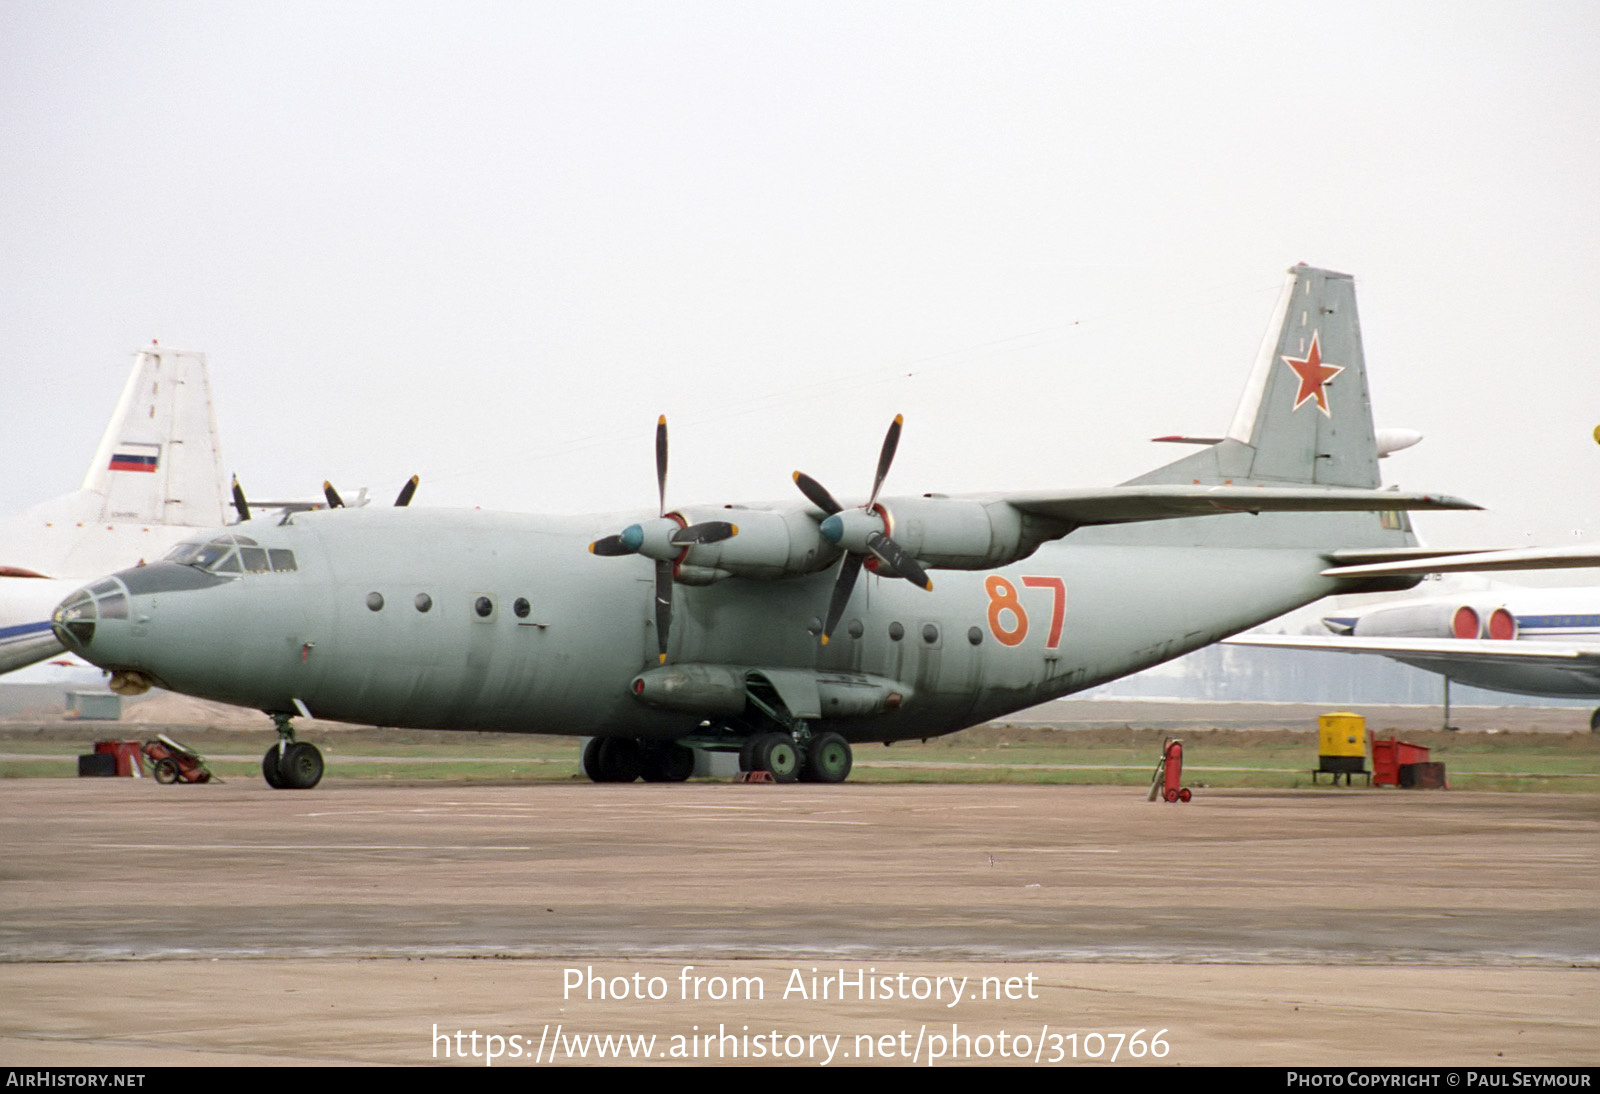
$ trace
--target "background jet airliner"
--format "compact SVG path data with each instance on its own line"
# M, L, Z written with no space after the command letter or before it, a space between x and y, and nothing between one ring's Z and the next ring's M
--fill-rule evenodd
M1451 497L1382 489L1352 278L1303 266L1292 268L1231 428L1219 442L1115 488L967 496L881 497L901 430L891 426L866 500L839 500L815 479L796 472L803 503L666 509L666 425L658 428L657 473L663 504L644 520L397 508L337 509L253 520L179 545L166 560L119 572L73 593L54 613L56 634L127 688L152 685L263 710L274 718L280 740L262 759L271 786L310 787L322 776L319 750L294 738L295 715L390 726L587 735L585 769L598 781L686 779L697 749L739 750L744 766L782 780L842 781L851 769L852 745L941 735L1160 663L1332 593L1410 588L1416 578L1343 578L1324 574L1331 562L1379 562L1416 552L1404 510L1474 508Z
M79 490L34 506L0 523L0 674L58 655L63 648L50 628L50 613L63 596L87 579L141 561L158 559L184 538L224 522L227 493L204 354L152 347L138 351L126 384Z
M1468 592L1454 592L1378 605L1360 611L1331 613L1322 620L1333 636L1245 635L1228 640L1230 644L1382 655L1469 685L1495 691L1565 698L1600 699L1600 586L1555 588L1497 588ZM1330 575L1356 578L1529 569L1600 567L1600 549L1583 547L1506 550L1336 568ZM1599 707L1590 716L1591 729L1600 733Z

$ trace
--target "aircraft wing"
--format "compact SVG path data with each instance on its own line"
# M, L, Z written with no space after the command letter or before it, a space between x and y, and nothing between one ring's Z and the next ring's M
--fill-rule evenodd
M1080 526L1099 525L1213 515L1221 513L1389 511L1398 510L1470 510L1482 507L1448 495L1348 488L1266 487L1192 484L1151 484L1055 492L1005 495L1003 500L1021 512Z
M1567 548L1538 548L1467 553L1441 552L1429 557L1360 565L1340 566L1324 571L1324 576L1350 578L1438 573L1506 571L1519 570L1600 567L1600 549L1591 544Z
M1312 636L1246 634L1223 640L1224 644L1348 653L1382 654L1405 662L1448 673L1454 665L1468 662L1514 666L1542 665L1575 668L1600 667L1600 645L1544 641Z

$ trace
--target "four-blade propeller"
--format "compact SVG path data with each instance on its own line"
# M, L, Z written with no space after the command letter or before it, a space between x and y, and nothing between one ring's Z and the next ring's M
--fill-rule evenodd
M665 663L671 619L675 569L691 546L720 542L737 534L737 526L725 521L710 521L686 526L682 518L668 512L664 501L668 459L667 423L664 415L658 419L655 441L659 515L655 520L632 525L617 534L605 537L590 544L590 551L597 555L611 557L642 553L655 560L655 615L660 661Z
M895 455L904 419L898 414L888 429L881 451L870 497L866 505L857 509L845 510L822 485L805 473L796 471L793 477L801 492L826 515L819 528L823 537L846 551L834 588L820 638L822 645L827 644L847 605L864 563L880 574L901 576L914 584L931 591L932 583L922 566L888 536L889 522L885 511L877 505L877 498Z

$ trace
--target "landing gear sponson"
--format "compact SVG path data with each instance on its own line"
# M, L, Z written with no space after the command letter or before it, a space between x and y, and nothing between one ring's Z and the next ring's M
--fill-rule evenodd
M274 789L311 789L319 783L324 771L324 763L320 751L311 743L295 741L289 714L279 713L271 714L280 740L266 752L263 758L262 770L265 781Z
M853 754L849 742L840 734L829 731L811 736L803 745L787 732L771 730L750 735L740 747L740 768L745 772L765 771L777 782L803 781L821 783L843 783L852 768ZM583 767L593 782L631 782L641 777L648 782L679 782L687 780L694 771L694 749L677 742L644 741L621 737L600 737L589 740L583 752Z

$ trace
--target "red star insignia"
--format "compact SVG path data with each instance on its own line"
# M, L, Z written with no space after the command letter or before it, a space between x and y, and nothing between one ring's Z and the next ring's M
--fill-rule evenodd
M1282 354L1281 359L1299 378L1299 387L1293 409L1297 410L1309 400L1314 399L1324 416L1332 417L1326 397L1325 385L1342 371L1345 367L1322 363L1318 332L1314 330L1310 348L1306 357L1297 359Z

